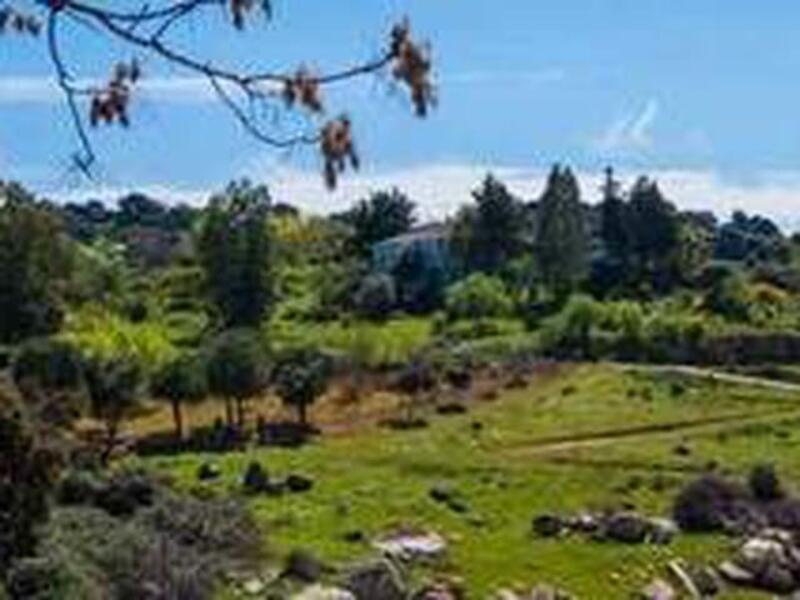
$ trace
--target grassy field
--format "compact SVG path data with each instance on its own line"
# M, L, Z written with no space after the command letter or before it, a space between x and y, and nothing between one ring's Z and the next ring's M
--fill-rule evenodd
M721 537L683 535L667 547L632 547L580 539L542 540L531 536L531 519L538 513L618 507L628 502L646 514L668 515L672 497L685 481L714 461L737 475L760 461L775 461L789 480L800 480L800 395L791 392L696 378L628 371L616 365L565 367L535 378L528 389L507 390L497 400L476 403L465 416L434 417L429 429L398 433L372 426L351 435L326 437L300 450L259 449L215 457L197 455L152 459L147 464L173 476L181 487L196 487L195 471L203 460L216 460L223 469L223 480L211 486L237 494L239 477L250 460L260 460L271 474L303 473L316 479L315 489L307 495L276 498L259 497L247 500L266 530L269 544L278 555L298 546L310 549L329 562L347 561L372 552L368 543L348 543L346 533L360 531L370 538L405 527L433 530L448 538L448 557L434 570L463 578L474 598L482 598L499 587L549 582L584 599L626 598L665 570L666 564L674 557L710 561L730 550L732 542ZM459 515L429 499L429 490L436 485L450 485L469 506L469 511ZM755 595L730 594L724 598L759 598ZM689 449L688 454L674 451L679 444Z

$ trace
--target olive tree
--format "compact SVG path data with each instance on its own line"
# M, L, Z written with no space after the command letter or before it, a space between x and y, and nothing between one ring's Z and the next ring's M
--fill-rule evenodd
M182 404L186 402L195 402L204 398L208 391L207 379L204 366L197 356L186 354L164 365L154 376L150 384L150 390L153 395L169 402L171 406L175 430L175 438L180 441L184 436Z
M256 331L247 329L225 331L212 343L207 356L207 373L209 392L224 399L228 425L243 428L245 424L245 404L248 399L257 396L265 390L268 384L268 376L266 354ZM234 420L234 403L236 408L236 416Z
M285 404L292 407L296 410L299 424L305 428L308 424L307 409L327 390L332 373L331 359L327 355L312 349L301 349L288 353L278 363L275 370L273 379L276 392Z

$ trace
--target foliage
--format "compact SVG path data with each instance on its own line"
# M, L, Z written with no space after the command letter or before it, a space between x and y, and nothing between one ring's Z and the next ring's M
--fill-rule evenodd
M162 369L155 374L150 383L150 390L153 395L168 401L172 405L175 428L176 438L181 439L183 435L183 423L181 405L186 402L195 402L201 400L207 395L208 387L205 365L201 362L197 356L186 354L165 365Z
M392 270L392 274L396 283L399 304L407 312L414 314L423 314L439 308L442 303L448 276L445 269L445 265L429 260L424 250L415 244L405 249Z
M683 489L675 499L673 515L681 529L692 532L708 532L722 530L728 521L736 516L737 511L741 513L750 497L743 487L714 475L706 475L692 482Z
M587 269L588 249L583 211L580 201L580 192L576 178L568 167L562 171L557 164L550 173L546 188L536 208L535 254L537 266L543 282L557 297L561 297L573 289L584 277Z
M351 243L353 251L361 256L368 257L373 244L406 232L411 228L416 220L415 216L416 206L406 195L396 188L386 191L373 192L368 199L362 200L349 210L334 216L334 220L344 223L352 229Z
M749 475L748 484L751 492L756 499L763 501L772 501L782 499L785 495L785 491L782 486L774 465L770 464L759 464L754 466Z
M65 236L60 219L45 205L36 203L32 196L19 186L0 182L0 344L17 342L29 336L47 334L56 330L61 323L64 309L63 303L70 269L73 246Z
M0 581L4 580L8 570L16 559L33 555L38 541L37 529L47 518L49 513L48 498L53 482L57 456L38 440L32 427L20 410L7 398L0 396L0 495Z
M301 425L307 425L307 409L314 401L326 391L332 372L331 358L317 351L309 349L300 349L289 352L278 361L273 374L273 380L276 392L285 404L293 407L297 410L298 420Z
M445 309L448 316L451 320L464 319L477 319L497 317L507 317L513 313L513 303L507 292L505 285L499 278L490 276L480 273L476 273L449 287L446 292Z
M462 208L456 216L452 236L453 252L466 272L481 271L488 273L498 273L506 263L522 255L529 245L529 220L523 203L512 195L501 181L488 174L480 187L472 193L475 204Z
M247 180L230 183L224 192L212 198L199 233L197 243L201 263L205 272L208 290L223 325L227 327L258 326L269 310L272 294L272 287L269 257L270 247L267 220L271 199L265 186L254 186Z
M576 353L580 359L592 358L594 351L592 334L602 319L601 313L602 309L601 305L588 296L577 295L571 297L560 313L547 320L542 327L541 336L542 347L548 352L559 355Z
M235 400L237 405L237 423L241 428L245 422L244 404L246 400L263 392L268 382L266 355L257 331L245 329L225 331L215 339L208 349L206 358L208 387L210 392L225 399L226 403L226 415L230 426L234 421L230 400Z
M357 315L373 321L384 321L388 319L392 311L397 305L397 292L394 278L390 275L379 273L375 273L365 276L356 292L353 301L353 305Z
M741 211L735 211L729 222L725 223L720 227L716 241L714 254L717 259L746 262L786 262L790 256L788 244L778 227L771 220L759 215L749 216Z
M106 433L106 442L100 458L105 462L109 459L116 443L116 439L121 423L138 404L142 373L138 364L129 358L117 358L109 359L94 357L87 360L85 372L86 384L92 416L104 422Z
M34 411L37 419L54 424L65 424L80 415L83 406L84 370L83 359L77 350L69 344L55 339L34 339L23 344L18 351L12 367L12 375L15 384L25 399L28 409Z

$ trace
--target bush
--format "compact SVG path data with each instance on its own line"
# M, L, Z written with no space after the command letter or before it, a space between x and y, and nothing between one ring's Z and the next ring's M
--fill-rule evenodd
M577 295L571 297L560 313L546 320L542 328L541 335L542 348L547 353L562 357L567 356L577 356L581 358L591 358L594 353L592 335L603 320L602 305L587 296Z
M275 370L274 377L276 391L278 395L286 405L294 407L297 411L299 424L307 425L307 408L317 400L327 389L332 373L332 363L331 358L317 351L309 349L303 349L289 353L280 360Z
M387 319L397 304L397 292L394 279L388 274L371 274L364 278L354 296L353 302L356 313L366 319L379 321Z
M451 320L464 319L475 319L510 316L513 311L513 303L507 291L504 283L498 278L479 273L470 276L465 279L454 284L447 289L446 294L445 307L446 313Z
M761 501L769 501L778 500L784 497L784 491L774 466L770 464L761 464L755 466L751 471L749 475L748 484L751 492L755 498Z
M719 531L756 517L750 507L751 497L744 487L713 475L706 475L692 482L680 492L674 503L673 514L676 522L683 530L693 532L710 532Z

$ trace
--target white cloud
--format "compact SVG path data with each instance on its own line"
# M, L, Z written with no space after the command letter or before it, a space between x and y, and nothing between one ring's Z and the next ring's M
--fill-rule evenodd
M216 100L216 95L206 79L201 77L152 77L142 79L139 85L140 94L144 97L164 102L185 103L202 103ZM2 76L0 80L0 104L49 104L63 101L63 96L54 78L47 76ZM77 87L89 87L100 84L101 79L84 79L75 82Z
M649 99L641 110L626 115L613 121L605 132L595 141L594 145L599 151L609 153L639 151L651 147L653 142L651 131L660 110L659 102L655 99Z
M548 175L545 169L450 163L344 175L336 191L328 192L324 187L321 175L314 171L271 165L241 173L267 182L276 201L288 202L313 213L328 213L343 210L373 190L397 187L406 192L419 206L420 217L424 220L440 219L452 214L463 204L470 202L471 194L489 171L523 199L536 199L541 193ZM724 219L737 209L769 216L787 230L800 229L800 171L763 172L747 183L736 182L712 170L675 170L650 171L647 175L658 180L665 195L682 209L710 210ZM112 201L125 193L136 190L171 203L203 204L213 190L162 185L140 185L127 187L85 187L48 194L59 201L84 201L90 198ZM584 198L590 202L598 201L602 173L577 171ZM621 171L616 175L629 185L639 173Z

